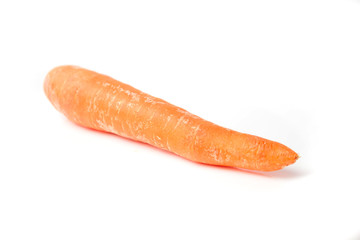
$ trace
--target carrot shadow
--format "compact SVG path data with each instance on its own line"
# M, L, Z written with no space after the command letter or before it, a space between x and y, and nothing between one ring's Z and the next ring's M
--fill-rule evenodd
M302 169L285 168L285 169L280 170L272 172L268 172L266 173L267 177L283 179L290 179L301 178L309 175L310 173L309 171Z
M287 179L295 179L303 177L309 175L309 172L305 170L301 169L296 169L286 168L279 170L270 172L266 172L253 170L243 169L224 166L212 165L204 163L200 163L189 161L195 164L203 165L204 167L208 167L214 169L218 169L222 171L238 172L239 173L268 178Z

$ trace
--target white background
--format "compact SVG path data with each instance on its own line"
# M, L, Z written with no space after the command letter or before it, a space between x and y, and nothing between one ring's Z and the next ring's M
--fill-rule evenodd
M0 239L270 239L360 239L360 199L359 195L360 173L360 118L359 114L360 48L360 0L334 0L170 1L8 1L0 1L0 139ZM298 152L301 156L297 163L280 171L268 173L254 173L238 170L197 164L163 151L118 137L78 127L55 110L44 95L42 85L46 73L54 67L62 64L73 64L106 74L148 93L168 101L217 124L242 132L250 133L281 142Z

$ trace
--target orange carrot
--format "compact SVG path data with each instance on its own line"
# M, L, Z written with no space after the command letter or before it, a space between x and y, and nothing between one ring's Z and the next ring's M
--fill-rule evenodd
M80 125L90 128L115 134L127 138L147 143L154 146L171 152L193 161L208 164L263 171L274 171L293 163L298 159L298 155L287 147L279 143L255 136L234 131L217 125L203 119L165 101L142 92L128 85L101 74L74 66L61 66L54 69L47 74L44 85L45 94L56 109L63 113L70 120Z

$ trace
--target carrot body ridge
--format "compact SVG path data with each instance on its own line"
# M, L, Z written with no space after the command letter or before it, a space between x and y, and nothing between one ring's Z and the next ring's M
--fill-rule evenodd
M70 120L82 126L115 134L127 138L147 143L154 146L174 153L192 161L208 164L263 171L271 171L278 170L293 163L298 159L298 155L289 148L279 143L259 137L234 131L214 124L186 111L163 100L147 94L105 75L74 66L60 66L50 71L45 78L44 89L46 96L57 110L61 112Z

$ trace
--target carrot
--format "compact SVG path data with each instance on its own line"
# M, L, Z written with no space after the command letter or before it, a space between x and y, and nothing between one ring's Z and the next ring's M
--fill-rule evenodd
M57 110L61 112L70 120L82 126L115 134L127 138L147 143L154 146L174 153L192 161L208 164L263 171L274 171L293 163L298 159L298 155L287 147L279 143L252 135L237 132L214 124L188 112L161 99L151 96L128 85L101 74L74 66L61 66L52 70L47 74L44 84L44 90L47 97Z

